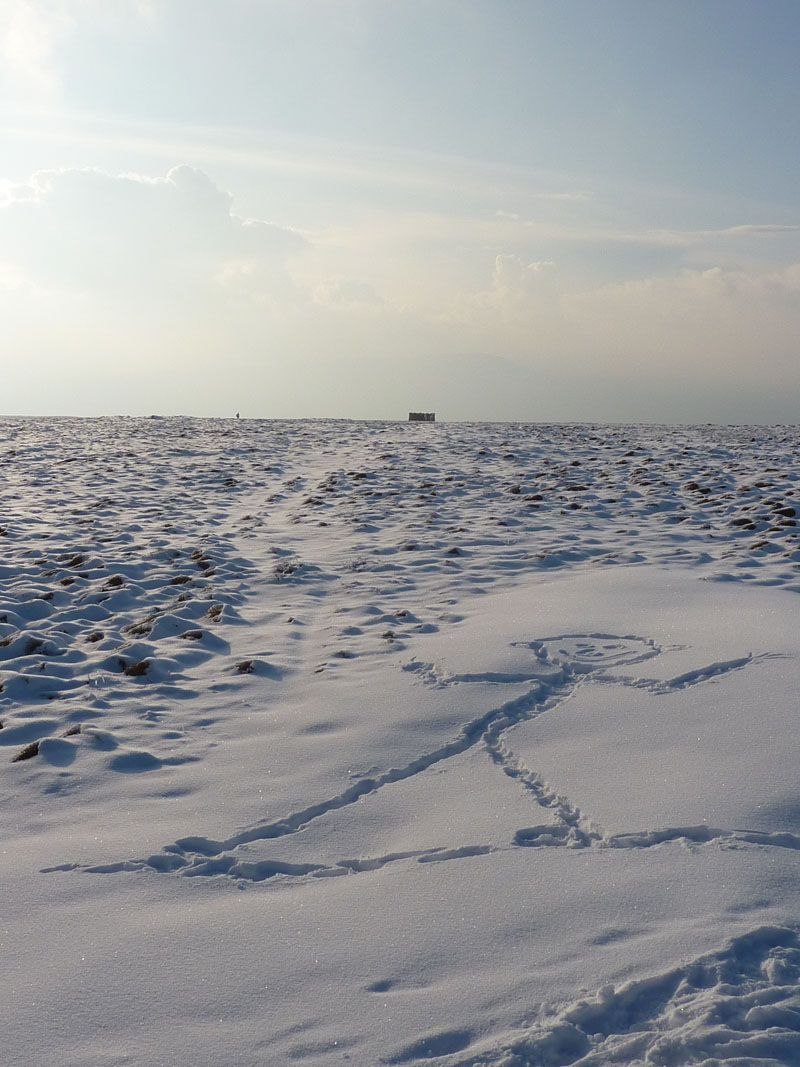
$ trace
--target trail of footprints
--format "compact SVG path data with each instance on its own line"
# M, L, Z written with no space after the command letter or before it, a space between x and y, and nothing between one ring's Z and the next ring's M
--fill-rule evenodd
M531 651L532 668L525 677L529 690L468 722L452 740L402 766L373 777L361 778L340 794L273 821L260 822L219 841L199 836L184 837L150 857L100 865L63 864L46 869L50 872L79 869L93 874L145 870L191 877L224 875L241 883L266 881L280 875L295 878L325 878L369 871L400 861L426 863L483 855L506 848L647 848L678 840L697 845L719 840L800 850L800 836L786 832L765 833L708 827L704 825L609 834L519 759L508 744L508 735L514 726L557 708L579 685L612 683L645 687L654 692L670 693L750 666L769 656L745 657L710 664L668 680L632 678L614 673L615 668L640 664L663 651L646 637L601 634L568 634L520 643ZM378 856L345 858L333 863L308 858L305 862L288 861L276 855L258 859L252 846L264 846L296 834L315 822L476 747L484 752L500 772L521 785L547 814L549 821L519 828L506 846L476 844L409 849ZM483 681L520 683L522 675L450 675L432 665L412 660L404 669L416 672L422 685L437 687Z

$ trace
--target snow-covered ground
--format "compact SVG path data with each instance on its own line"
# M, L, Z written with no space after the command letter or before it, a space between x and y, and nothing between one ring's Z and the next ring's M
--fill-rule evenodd
M0 826L2 1063L11 1067L402 1065L800 1064L800 598L798 428L626 427L142 419L0 419Z

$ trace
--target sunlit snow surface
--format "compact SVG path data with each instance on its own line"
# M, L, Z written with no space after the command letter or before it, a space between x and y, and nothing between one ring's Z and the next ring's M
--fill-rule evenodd
M2 1062L12 1067L359 1065L754 1064L800 1063L800 694L798 428L553 426L160 419L47 420L0 419L0 801L2 805Z

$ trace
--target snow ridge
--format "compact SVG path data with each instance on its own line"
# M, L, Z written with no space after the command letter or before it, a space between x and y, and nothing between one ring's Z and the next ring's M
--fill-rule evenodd
M543 1019L501 1049L472 1055L468 1059L450 1058L451 1067L539 1067L545 1065L592 1067L612 1063L665 1065L718 1063L771 1065L796 1063L800 1030L800 943L794 928L762 926L732 940L721 951L704 954L686 964L642 980L600 990L594 997L579 1000L551 1018Z

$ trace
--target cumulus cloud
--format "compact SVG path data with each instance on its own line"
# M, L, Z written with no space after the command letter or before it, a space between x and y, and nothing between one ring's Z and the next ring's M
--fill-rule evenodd
M486 288L458 294L452 304L442 315L445 320L485 331L514 331L515 327L529 325L531 315L545 294L553 291L545 282L545 276L554 265L552 261L546 260L529 261L517 255L500 253L494 258L490 285Z
M480 350L501 354L518 365L520 397L535 377L537 401L543 388L550 396L554 418L653 418L667 421L719 419L737 421L795 418L800 396L796 339L800 330L800 264L747 270L687 269L577 291L564 283L547 263L528 262L517 256L496 256L491 287L461 294L446 317L453 337Z
M203 171L180 165L161 177L130 175L113 176L93 169L43 171L34 175L28 184L13 187L0 210L0 241L4 259L44 289L67 289L157 300L180 293L240 281L251 292L283 269L284 260L306 244L298 233L260 220L244 219L233 212L230 196L215 186Z
M325 307L344 310L377 310L383 306L383 302L371 284L360 279L346 278L330 278L322 280L314 289L313 298L315 303Z
M95 170L44 170L25 183L5 186L0 204L0 315L4 324L4 396L26 397L22 410L235 411L252 402L254 414L390 416L398 407L418 406L419 383L449 417L613 418L767 418L800 402L795 338L800 330L800 264L756 269L674 269L610 285L577 287L568 274L568 250L559 245L558 270L536 245L461 243L455 256L451 234L421 228L427 240L404 243L380 230L375 246L309 239L293 230L237 214L230 196L201 171L184 165L161 175L111 175Z
M800 324L800 264L777 270L754 272L724 270L720 268L682 271L675 275L638 280L565 297L560 307L576 350L592 350L598 359L611 360L619 367L641 366L654 375L679 373L696 382L734 374L742 385L757 380L789 381L795 388L797 367L796 340Z
M496 257L493 276L493 288L506 293L517 294L526 290L540 272L553 265L553 261L526 261L516 255L501 254Z
M5 404L18 395L22 410L77 411L141 410L216 411L228 387L237 406L241 403L241 380L270 359L283 358L299 309L312 303L291 281L286 260L306 247L305 239L296 232L259 219L243 218L233 210L231 198L200 171L182 165L158 177L136 174L114 176L95 170L40 171L29 182L9 188L0 210L0 318L3 322Z

